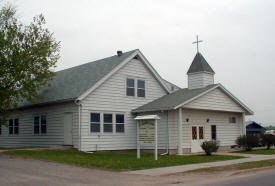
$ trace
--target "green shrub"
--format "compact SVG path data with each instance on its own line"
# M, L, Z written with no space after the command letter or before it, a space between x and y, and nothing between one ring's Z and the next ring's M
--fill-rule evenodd
M262 134L261 136L262 144L268 148L266 149L270 149L271 146L275 145L275 136L271 134Z
M213 151L214 152L215 152L217 151L219 147L216 141L212 140L213 141L205 141L201 144L201 148L205 151L206 155L211 155Z
M244 150L249 151L253 149L251 148L257 147L259 144L259 138L258 136L250 135L241 135L243 136L239 136L236 141L236 143L238 146L239 147L243 148Z

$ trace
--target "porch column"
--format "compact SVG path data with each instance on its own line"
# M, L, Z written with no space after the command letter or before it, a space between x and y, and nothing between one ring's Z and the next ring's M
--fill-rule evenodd
M245 113L242 113L242 135L246 135L246 130L245 117Z
M178 155L182 155L183 154L182 147L182 108L179 108L178 111Z

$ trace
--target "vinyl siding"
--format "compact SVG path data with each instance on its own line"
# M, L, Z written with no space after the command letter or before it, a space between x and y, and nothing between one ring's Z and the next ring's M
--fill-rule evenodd
M107 150L136 149L136 122L134 119L135 116L131 114L131 110L156 99L166 94L166 92L156 79L153 76L143 63L138 60L133 59L119 70L98 88L89 95L82 101L83 105L82 112L82 150L84 151ZM108 113L117 112L125 114L125 132L123 133L91 133L90 130L90 113L94 111L106 112ZM126 77L145 80L146 98L128 97L126 95ZM160 139L160 144L162 143Z
M229 146L234 145L237 137L241 135L242 129L242 114L240 113L223 112L211 111L196 110L190 109L183 109L182 113L183 123L183 144L182 148L191 148L191 127L194 125L199 125L204 126L205 140L211 140L211 125L216 125L217 135L217 139L220 143L221 146ZM178 134L177 127L177 110L172 110L174 111L169 111L168 119L169 123L169 140L170 144L169 145L170 149L177 149L177 143L178 145L177 138ZM229 123L229 117L234 115L237 119L237 123L233 124L234 123ZM210 119L209 123L205 122L208 117ZM186 118L189 118L189 122L186 122Z
M204 109L211 110L225 111L234 112L244 112L244 110L236 103L229 97L224 93L222 91L220 88L216 88L210 92L191 102L183 106L186 108Z
M207 73L200 72L202 73L198 73L190 74L188 76L188 88L191 89L200 88L204 87L208 85L214 84L214 75Z
M63 119L64 113L69 112L73 114L73 143L76 148L78 144L78 115L77 106L72 103L63 103L65 104L60 104L49 106L37 107L35 108L22 110L20 113L10 115L10 118L19 118L19 135L9 135L8 127L2 126L2 133L0 136L0 147L41 147L46 146L44 147L52 146L63 145L64 140ZM39 116L42 115L46 115L47 129L47 133L39 135L38 134L34 134L33 130L34 120L34 116Z

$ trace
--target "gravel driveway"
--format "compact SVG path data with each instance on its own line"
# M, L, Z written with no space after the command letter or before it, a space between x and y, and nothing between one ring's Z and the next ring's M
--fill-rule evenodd
M147 176L127 175L120 172L114 172L95 169L91 169L72 166L50 162L28 159L19 158L15 158L4 155L0 153L0 185L21 185L19 186L28 185L28 186L35 185L43 186L46 185L123 185L157 185L161 182L165 184L169 184L169 180L153 177Z

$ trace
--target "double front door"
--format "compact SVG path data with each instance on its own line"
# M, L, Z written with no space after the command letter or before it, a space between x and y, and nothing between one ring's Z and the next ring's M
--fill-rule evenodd
M205 140L205 130L203 125L193 125L191 129L191 138L192 136L191 143L191 151L192 153L201 152L203 151L201 147L201 143Z

